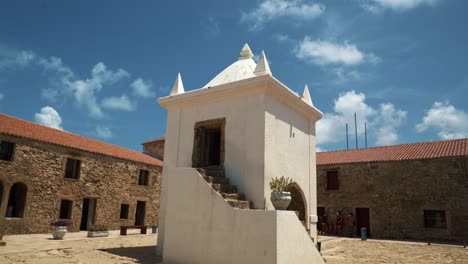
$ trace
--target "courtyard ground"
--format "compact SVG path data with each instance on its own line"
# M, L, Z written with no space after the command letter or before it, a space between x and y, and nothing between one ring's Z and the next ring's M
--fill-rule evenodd
M328 264L337 264L362 263L366 264L389 263L421 264L444 263L453 263L468 264L468 248L458 245L436 244L428 245L422 242L410 242L390 240L379 240L371 239L366 241L362 241L357 238L325 237L320 237L318 241L322 241L322 247L321 251L322 255Z
M118 231L111 231L108 238L86 238L86 232L68 233L62 241L52 240L50 234L21 235L5 236L3 240L7 242L7 247L0 247L0 264L22 263L47 264L69 263L78 264L107 264L120 263L127 264L136 263L141 264L160 263L160 259L155 256L155 247L157 235L152 234L140 235L137 230L129 230L129 236L120 236ZM329 237L320 237L322 244L322 254L328 264L367 263L422 263L426 264L437 263L468 263L468 249L454 245L443 245L437 244L429 246L424 243L381 240L373 240L363 241L356 239Z

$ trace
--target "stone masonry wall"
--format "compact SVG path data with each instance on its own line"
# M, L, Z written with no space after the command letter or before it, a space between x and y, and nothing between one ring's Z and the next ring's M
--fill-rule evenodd
M16 143L12 162L0 161L0 232L7 234L44 233L50 232L49 223L59 218L60 205L62 199L74 201L70 222L69 231L79 231L84 198L97 198L95 224L105 225L112 229L118 229L120 225L133 225L134 223L137 201L146 201L145 224L149 226L158 224L159 201L161 178L161 167L76 150L42 142L0 134L0 140ZM27 187L26 205L23 218L5 218L11 185L18 182L23 182ZM79 179L70 179L64 178L67 157L81 160L81 171ZM138 186L139 169L149 170L149 186ZM120 220L120 208L122 203L129 204L129 212L128 219Z
M156 157L161 158L165 157L164 156L164 148L165 140L163 139L161 140L153 141L145 143L143 143L143 152L148 153L150 153L156 155Z
M337 210L342 210L345 216L350 212L355 213L355 208L370 208L370 230L373 237L422 239L426 236L468 236L468 157L460 157L384 162L343 164L339 165L317 165L317 195L319 207L324 207L330 216L335 214ZM446 210L447 225L446 229L424 227L424 210ZM339 190L326 190L326 171L338 170L339 184Z

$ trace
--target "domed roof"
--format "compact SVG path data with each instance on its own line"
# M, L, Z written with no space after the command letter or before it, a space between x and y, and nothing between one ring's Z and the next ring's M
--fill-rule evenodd
M235 62L226 68L220 73L205 85L204 88L215 86L223 84L237 81L253 77L255 77L254 71L256 67L256 64L254 60L250 58L251 59L242 59Z
M257 65L253 59L253 55L254 56L249 47L246 43L240 53L241 56L238 61L235 62L226 68L204 86L202 87L205 88L233 82L257 76L254 73L254 72Z

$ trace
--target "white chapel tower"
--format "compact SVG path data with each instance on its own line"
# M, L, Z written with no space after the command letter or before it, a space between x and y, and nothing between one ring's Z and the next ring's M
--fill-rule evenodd
M266 55L262 50L257 64L253 59L254 55L246 43L240 53L240 58L221 72L200 89L186 91L179 73L169 96L158 99L159 104L168 111L160 214L160 231L158 239L157 253L163 256L163 261L169 263L324 263L314 245L317 241L315 123L322 117L322 113L314 107L307 85L302 96L296 94L272 75ZM292 193L293 201L287 211L275 211L270 201L270 179L282 176L291 178L293 182L287 189Z

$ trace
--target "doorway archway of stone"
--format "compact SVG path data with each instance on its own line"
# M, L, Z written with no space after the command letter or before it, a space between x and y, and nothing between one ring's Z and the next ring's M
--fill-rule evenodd
M25 184L21 182L17 182L11 186L10 191L6 216L7 217L23 218L24 214L24 211L26 203L27 188L26 184Z
M292 211L296 211L298 213L298 217L305 227L308 228L307 221L306 222L307 210L307 201L304 194L302 190L296 182L291 183L287 186L286 191L291 193L291 202L287 209L288 210Z

